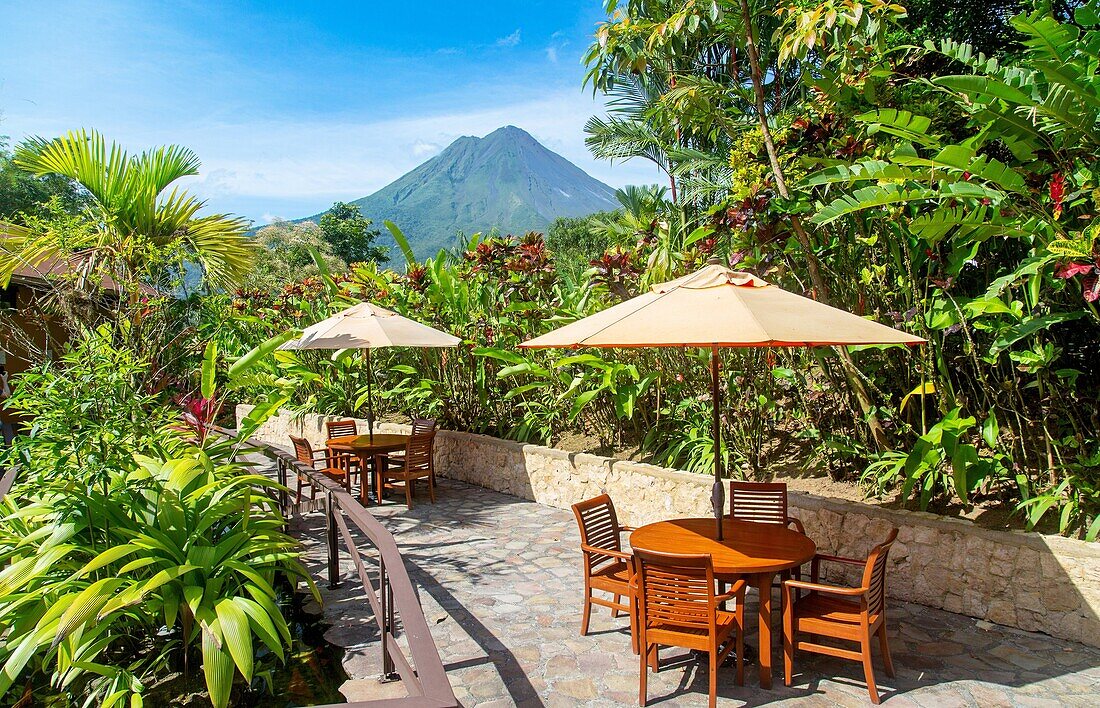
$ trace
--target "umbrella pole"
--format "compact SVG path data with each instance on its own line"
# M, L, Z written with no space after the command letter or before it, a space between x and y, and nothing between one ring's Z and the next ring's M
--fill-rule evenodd
M373 377L371 349L366 347L364 356L367 372L367 399L368 409L367 416L369 440L373 444L374 408L373 393L372 389Z
M722 521L725 509L725 495L722 480L722 471L720 427L720 408L719 361L718 346L713 344L711 355L712 420L714 452L714 482L712 490L712 503L715 515L717 532L716 540L723 541L723 525Z

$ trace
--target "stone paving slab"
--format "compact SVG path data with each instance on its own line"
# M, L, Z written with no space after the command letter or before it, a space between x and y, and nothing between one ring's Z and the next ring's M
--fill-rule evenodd
M394 533L404 555L456 695L464 706L596 706L637 705L639 660L631 653L627 618L611 619L608 609L595 609L588 637L579 636L581 597L579 536L571 513L462 483L441 481L434 506L422 490L411 511L396 500L370 510ZM884 702L893 706L1091 706L1100 704L1100 651L1085 646L1009 629L910 603L890 602L888 628L897 677L887 679L876 651L876 676ZM845 706L869 704L860 664L806 653L796 656L793 687L783 687L780 624L776 611L773 667L776 677L774 690L760 690L755 666L746 666L745 687L735 685L733 669L720 670L719 703L726 706L797 703L810 706ZM342 587L331 591L322 579L326 619L334 624L325 637L348 650L344 665L352 679L342 690L351 699L392 696L397 686L376 682L381 670L380 646L349 557L341 554ZM696 706L706 702L707 668L676 648L662 652L662 671L649 677L650 704L666 706ZM325 560L323 514L314 514L295 522L295 531L307 544L311 569L323 579ZM749 621L746 642L756 647L756 621ZM746 617L755 618L755 595L750 592Z

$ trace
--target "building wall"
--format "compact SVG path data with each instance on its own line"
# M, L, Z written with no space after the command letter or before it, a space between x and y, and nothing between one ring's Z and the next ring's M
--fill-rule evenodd
M889 596L1021 629L1039 632L1100 647L1100 544L1032 533L996 531L977 527L970 521L790 492L790 513L800 518L821 553L861 558L895 526L901 531L890 553ZM666 518L710 516L710 478L665 468L452 431L439 431L435 452L437 474L564 509L579 501L606 491L614 500L622 522L635 526ZM256 438L287 448L290 434L306 437L319 447L325 443L324 422L330 417L279 415L265 423ZM408 427L384 424L375 427L378 432L408 432ZM857 583L855 575L830 577L830 581ZM238 422L252 406L237 406Z
M0 348L6 355L6 370L11 374L17 374L39 363L43 353L52 354L58 343L65 341L65 334L62 328L50 322L49 317L41 314L37 292L28 287L12 283L0 299L4 308L3 316L0 320ZM14 309L10 309L10 303L14 303Z

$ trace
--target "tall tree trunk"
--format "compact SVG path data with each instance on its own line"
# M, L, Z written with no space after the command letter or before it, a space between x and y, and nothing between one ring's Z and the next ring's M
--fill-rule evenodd
M768 124L762 73L755 41L755 35L748 0L740 0L745 40L750 66L750 71L759 123L778 193L785 199L791 198ZM856 397L863 412L875 443L882 449L890 449L890 444L886 432L874 411L874 405L869 392L861 379L849 352L843 346L837 349L850 388ZM819 301L829 304L830 291L821 271L821 265L812 247L812 242L798 215L792 214L790 218L791 225L805 257L811 281Z

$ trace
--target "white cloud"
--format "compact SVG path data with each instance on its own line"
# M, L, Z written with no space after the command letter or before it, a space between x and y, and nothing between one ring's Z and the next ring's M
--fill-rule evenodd
M421 141L414 142L410 148L412 155L418 158L423 158L433 156L442 150L443 146L435 142Z
M593 176L613 186L660 182L664 179L649 163L639 160L612 163L594 159L585 147L583 125L591 115L603 112L603 106L587 92L571 89L549 92L535 100L450 112L411 114L399 118L358 122L323 116L306 120L268 119L249 116L222 121L196 120L167 126L154 122L135 124L123 116L97 124L109 136L125 136L125 147L138 150L161 144L181 144L192 148L203 161L200 176L186 180L186 186L200 197L208 200L209 211L234 213L266 222L274 214L290 219L320 212L337 200L349 201L372 193L417 166L462 135L483 136L504 125L516 125ZM37 119L38 132L52 135L68 127L63 121ZM22 116L12 115L15 124L30 124Z
M261 217L261 221L264 223L269 224L273 223L277 221L283 221L287 219L279 215L272 214L269 212L265 212Z
M504 37L499 38L496 42L496 46L501 47L515 47L521 42L521 31L518 27L514 32Z
M229 196L236 192L236 185L239 181L237 173L233 170L223 168L207 171L198 178L202 185L202 193L207 199Z
M545 53L549 61L556 64L559 59L559 51L566 49L570 43L566 38L566 33L560 30L552 33L545 49Z

